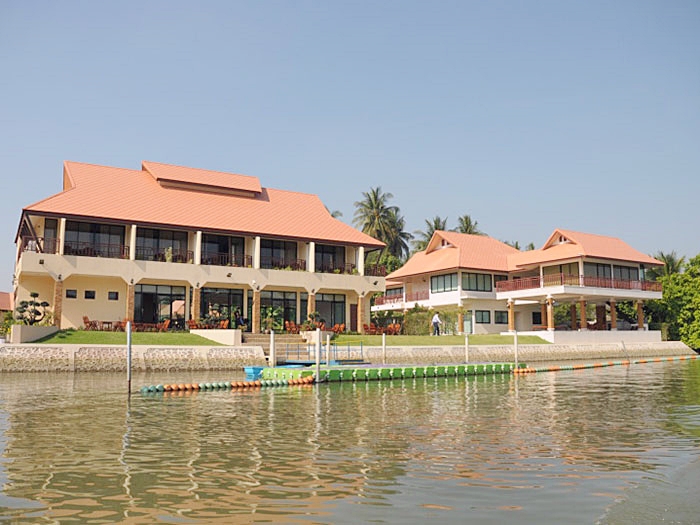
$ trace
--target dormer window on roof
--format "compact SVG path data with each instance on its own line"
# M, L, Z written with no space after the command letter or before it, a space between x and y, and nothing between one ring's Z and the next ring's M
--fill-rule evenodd
M222 172L178 166L147 161L143 161L142 170L148 173L164 188L174 188L184 190L233 195L253 198L259 196L263 191L258 177Z

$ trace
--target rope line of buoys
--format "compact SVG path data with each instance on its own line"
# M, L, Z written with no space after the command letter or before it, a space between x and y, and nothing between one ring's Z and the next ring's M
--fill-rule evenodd
M519 368L513 370L513 375L519 375L543 372L552 372L570 370L578 370L600 368L614 366L628 366L634 364L657 363L668 361L667 362L700 359L700 355L685 355L681 356L645 358L634 360L629 359L618 361L604 361L589 363L581 363L569 365L550 365L539 367L532 367L528 366Z
M162 384L143 386L140 390L142 394L153 393L187 392L225 390L238 391L246 391L268 387L312 385L315 380L314 374L301 377L288 379L272 380L257 379L259 380L237 381L205 382L199 383L184 383Z

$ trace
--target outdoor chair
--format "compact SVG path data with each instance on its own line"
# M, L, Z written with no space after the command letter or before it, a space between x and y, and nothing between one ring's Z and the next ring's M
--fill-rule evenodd
M89 319L88 316L83 316L84 328L86 330L98 330L99 326L98 321Z

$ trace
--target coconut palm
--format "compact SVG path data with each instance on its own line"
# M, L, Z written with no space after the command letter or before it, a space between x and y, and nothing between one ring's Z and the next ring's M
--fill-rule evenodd
M675 251L671 251L670 253L664 253L663 251L659 251L652 257L664 263L664 267L660 268L656 267L648 269L646 272L646 277L651 280L658 280L659 277L669 276L673 274L682 273L685 265L685 257L679 257Z
M391 238L392 225L394 227L393 218L399 211L397 207L388 204L388 202L394 196L389 192L383 193L380 186L374 188L370 188L370 192L362 192L363 200L354 202L355 210L353 218L353 224L365 233L388 244L386 241Z
M468 213L458 218L458 225L455 231L466 234L481 235L487 235L478 229L478 221L472 219Z
M443 219L436 215L432 220L425 219L426 227L425 231L417 230L413 233L418 237L413 242L415 252L425 250L435 231L443 230L447 230L447 218Z
M413 236L408 232L404 231L405 225L405 218L399 214L398 208L390 212L390 221L389 237L383 241L387 244L386 251L398 259L402 261L409 255L410 251L409 243Z

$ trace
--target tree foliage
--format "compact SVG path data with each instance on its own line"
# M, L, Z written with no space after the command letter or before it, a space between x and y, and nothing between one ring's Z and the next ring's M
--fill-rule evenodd
M458 218L458 224L455 230L460 233L476 235L487 235L481 231L478 226L478 221L472 219L469 214L465 214Z
M49 303L45 301L38 301L39 293L37 292L30 292L30 300L25 300L21 301L15 310L15 318L21 323L29 325L37 324L44 320L48 314L47 308L49 307Z
M430 220L426 219L425 222L426 226L425 230L418 230L414 232L416 238L413 242L415 252L416 251L423 251L427 246L435 231L447 230L447 218L443 218L436 216Z
M663 284L663 298L657 301L649 301L645 307L646 313L654 323L661 323L666 325L668 339L679 339L692 348L700 350L700 254L685 263L685 271L670 273L666 271L656 279Z

